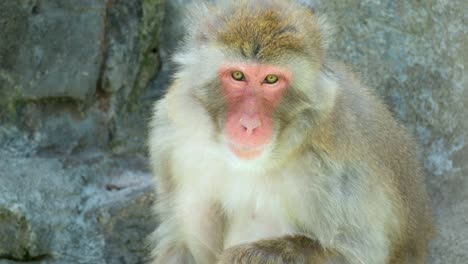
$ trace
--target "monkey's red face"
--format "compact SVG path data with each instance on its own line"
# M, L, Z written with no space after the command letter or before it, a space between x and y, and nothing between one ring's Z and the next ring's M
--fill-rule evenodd
M227 108L226 116L223 133L228 143L230 150L238 157L242 159L253 159L257 157L261 154L271 141L273 137L273 114L291 80L291 75L290 71L280 67L264 64L256 64L238 63L236 64L224 64L220 67L219 74L222 86L225 101Z

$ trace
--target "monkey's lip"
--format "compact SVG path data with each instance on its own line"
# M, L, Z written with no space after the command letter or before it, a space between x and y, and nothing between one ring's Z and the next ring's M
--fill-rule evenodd
M238 157L244 159L252 159L259 156L264 150L266 148L266 144L257 146L245 145L238 144L231 141L228 141L228 145L231 151Z

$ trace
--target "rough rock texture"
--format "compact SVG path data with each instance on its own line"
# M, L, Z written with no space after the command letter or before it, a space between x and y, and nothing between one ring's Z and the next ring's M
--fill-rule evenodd
M163 0L139 0L135 1L115 0L109 1L91 0L80 1L68 0L22 0L18 1L0 1L0 121L20 127L38 139L41 149L52 150L59 153L70 153L78 148L90 145L106 146L110 143L116 143L123 132L116 130L120 120L125 120L127 109L138 102L138 96L159 68L158 34L164 11Z
M83 0L21 0L17 1L0 1L0 263L142 263L146 255L145 237L157 224L148 209L154 199L151 190L151 180L143 153L145 133L145 111L151 101L140 96L160 67L158 34L164 13L164 0Z
M145 158L141 155L117 156L97 151L87 151L73 156L61 157L45 157L37 154L34 143L22 136L20 131L1 129L0 134L1 143L0 160L0 263L21 262L60 263L142 263L147 254L145 244L145 237L156 225L156 221L148 209L154 201L150 175L146 170Z
M66 97L78 100L83 100L92 95L100 73L99 69L102 59L103 38L105 29L104 19L106 10L105 1L87 1L3 1L0 5L1 14L0 23L2 25L0 54L1 60L2 100L8 99L37 100L52 97Z

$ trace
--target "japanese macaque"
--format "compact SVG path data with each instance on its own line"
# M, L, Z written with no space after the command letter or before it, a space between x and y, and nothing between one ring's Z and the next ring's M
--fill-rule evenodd
M157 199L155 209L161 223L150 239L154 244L152 264L238 264L333 263L373 264L396 263L424 263L427 244L432 231L431 215L415 144L404 128L397 123L381 101L343 66L331 60L327 54L329 31L324 19L294 1L263 0L259 1L224 1L214 5L203 3L191 7L191 19L188 23L188 33L183 46L174 58L179 68L167 93L155 105L149 140L150 157L156 181Z

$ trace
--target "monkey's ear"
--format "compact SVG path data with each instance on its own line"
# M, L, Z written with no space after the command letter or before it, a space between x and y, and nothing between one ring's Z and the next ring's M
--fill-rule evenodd
M327 16L323 15L319 15L318 14L317 19L322 37L322 42L325 49L328 50L330 43L330 42L333 37L335 33L335 27L328 22L328 20Z
M316 9L314 3L310 3L312 2L309 0L298 0L297 2L302 6L308 10L311 14L315 14L316 13Z
M306 9L313 15L315 15L315 7L314 7L310 5L305 5Z
M318 5L316 5L315 1L311 0L297 0L297 3L305 8L310 14L316 22L318 25L319 30L320 28L320 33L322 37L322 43L324 50L328 50L329 45L330 41L334 35L335 29L328 21L328 18L324 15L319 14L319 12L315 12L318 10Z

